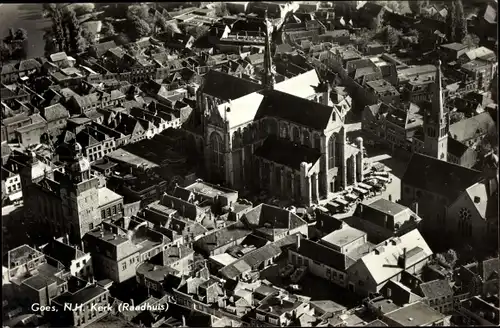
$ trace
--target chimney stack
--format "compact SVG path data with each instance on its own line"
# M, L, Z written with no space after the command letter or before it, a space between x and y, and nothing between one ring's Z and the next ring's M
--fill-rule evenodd
M67 233L65 236L65 243L69 245L69 236Z
M301 234L299 233L297 233L296 238L297 238L296 243L297 250L301 249L300 248L301 238Z

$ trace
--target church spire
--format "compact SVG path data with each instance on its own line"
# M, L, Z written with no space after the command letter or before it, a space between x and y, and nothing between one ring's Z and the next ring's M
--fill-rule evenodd
M266 28L265 37L265 42L264 65L264 70L263 85L270 89L273 89L275 82L275 73L272 61L271 44L271 37L273 30L273 26L271 22L268 18L267 9L265 13L264 23Z
M437 114L441 119L444 115L443 102L442 87L441 66L441 62L442 61L438 60L437 67L436 75L434 85L433 95L432 108L433 114L435 115Z

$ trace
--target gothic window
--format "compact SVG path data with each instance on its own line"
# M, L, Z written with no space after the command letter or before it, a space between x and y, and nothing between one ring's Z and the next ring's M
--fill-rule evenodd
M215 167L219 167L223 166L224 161L223 154L223 144L221 136L217 133L213 132L210 137L210 145L212 157L212 165Z
M334 163L335 155L335 136L333 135L329 138L328 147L328 168L331 169L335 166L335 161Z
M472 217L470 211L466 208L464 207L460 209L459 214L459 221L458 223L460 232L463 237L471 237L472 235Z
M293 141L299 144L301 143L300 140L300 131L298 127L293 127Z
M278 128L276 120L272 119L268 119L268 128L269 134L276 135L278 134Z
M321 140L319 135L317 134L315 134L314 137L314 148L321 151Z
M280 126L280 137L286 139L288 138L288 128L286 124L287 123L281 123Z
M311 141L310 133L308 131L304 131L304 139L303 144L307 146L312 148Z

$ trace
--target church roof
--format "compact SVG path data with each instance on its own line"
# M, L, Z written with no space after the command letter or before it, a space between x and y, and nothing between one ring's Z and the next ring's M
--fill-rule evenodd
M260 119L267 116L280 118L290 122L292 122L318 130L324 130L327 126L333 113L334 108L306 99L275 90L267 90L263 92L264 96L264 99L260 105L259 109L255 118Z
M205 81L203 87L203 93L225 100L233 100L257 91L264 89L262 85L243 79L221 72L210 70L205 76Z
M446 197L451 200L455 200L459 196L461 192L475 183L481 178L481 172L450 163L422 154L414 153L411 158L402 179L402 183L419 189L435 193Z
M300 170L300 165L302 162L313 163L313 164L317 162L321 156L321 154L318 150L301 145L299 145L287 140L279 139L274 136L269 136L264 142L262 146L255 151L255 155L263 158L278 164L281 164L292 168L296 170Z

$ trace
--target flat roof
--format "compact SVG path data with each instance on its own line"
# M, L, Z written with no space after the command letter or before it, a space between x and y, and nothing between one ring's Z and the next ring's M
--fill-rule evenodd
M228 194L232 193L236 193L236 191L226 188L201 181L198 181L184 188L195 193L197 193L205 195L212 198L217 196L218 195Z
M106 156L112 160L118 162L126 163L133 166L147 168L153 168L160 167L154 163L123 149L120 148L115 150L107 155Z
M349 226L343 228L335 231L321 238L321 240L333 245L341 247L350 243L366 235L366 233L362 231Z
M417 302L410 305L401 308L386 314L386 317L394 321L402 326L424 326L429 325L439 320L444 319L444 315L425 304L421 302Z

